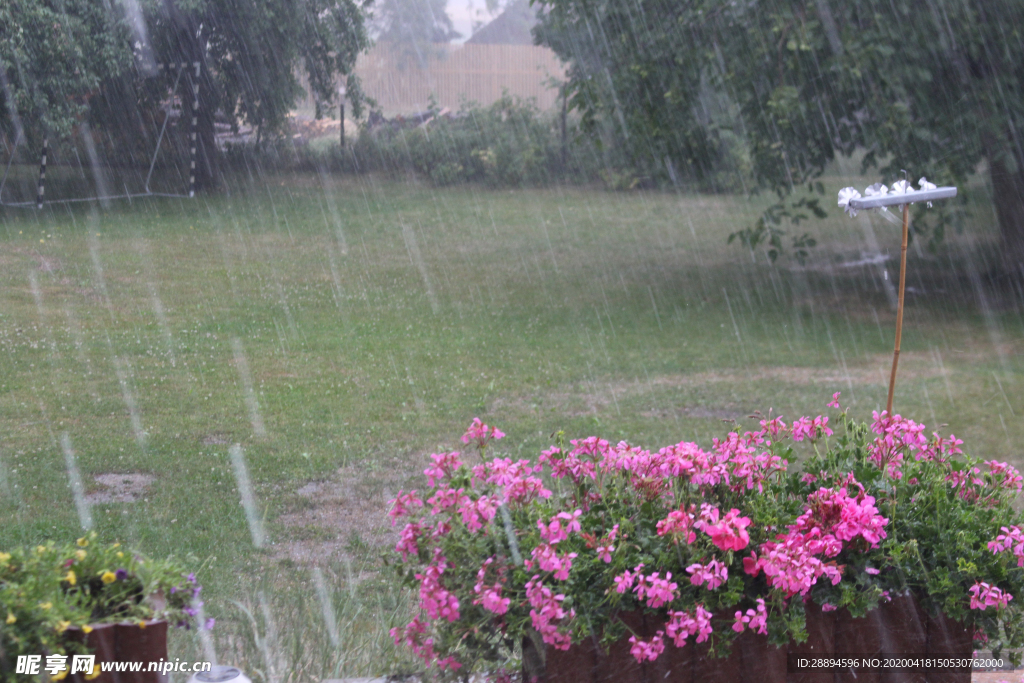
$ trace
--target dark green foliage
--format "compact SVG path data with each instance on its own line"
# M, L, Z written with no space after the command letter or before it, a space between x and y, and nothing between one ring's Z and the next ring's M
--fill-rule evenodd
M110 11L105 4L89 0L13 0L0 3L0 133L13 141L21 132L33 147L38 147L44 132L57 136L67 135L88 106L88 100L104 80L119 76L132 68L132 50L129 31L121 13Z
M959 182L988 160L1004 244L1013 259L1024 260L1024 89L1024 5L1014 0L871 0L855 3L832 0L776 0L769 2L635 0L541 0L546 13L535 37L570 62L571 103L589 121L603 121L637 161L654 167L666 158L705 178L723 158L713 142L727 127L700 120L695 112L701 79L740 109L737 119L749 148L755 181L785 196L820 174L836 155L865 149L864 169L886 161L880 171L887 184L903 169L939 183Z
M424 125L403 127L397 123L387 123L373 129L364 129L349 150L332 149L326 158L307 153L308 163L325 164L351 171L381 171L392 174L414 173L441 187L470 181L509 187L540 185L556 179L598 180L601 170L599 153L595 146L582 138L572 145L564 167L561 161L560 132L555 118L540 113L532 103L507 95L488 107L467 105L452 117L436 116Z

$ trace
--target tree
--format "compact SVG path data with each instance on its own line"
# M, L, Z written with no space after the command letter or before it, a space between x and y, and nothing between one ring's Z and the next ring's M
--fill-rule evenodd
M682 139L700 139L687 112L699 73L738 102L758 181L786 195L819 175L835 155L866 149L865 168L887 161L881 172L893 180L901 168L943 182L961 182L985 160L992 183L1006 266L1024 275L1024 3L1014 0L864 0L856 3L833 0L686 0L540 0L548 12L537 38L569 60L573 105L593 116L617 116L624 138L650 136L652 151L685 150ZM693 161L698 165L702 149L694 145Z
M88 108L88 98L99 89L103 82L131 70L133 61L130 31L122 16L107 11L101 3L89 0L11 0L0 4L0 130L10 141L29 142L35 149L44 136L67 136Z
M197 183L217 184L217 153L213 136L213 113L219 106L229 117L272 132L282 127L301 90L296 75L297 68L305 69L317 105L317 116L338 97L334 78L347 75L346 96L351 100L355 115L359 117L363 99L358 79L352 74L358 54L368 47L362 0L154 0L160 4L147 6L147 21L156 54L169 61L201 62L200 90L199 155Z
M451 19L446 12L447 0L380 0L375 7L374 20L378 41L393 44L423 67L435 53L435 44L446 43L461 36L455 30Z
M141 134L134 124L142 109L155 106L155 92L165 97L167 82L152 77L143 57L150 53L158 63L200 63L200 77L186 76L186 84L199 85L197 186L217 185L217 151L214 141L214 114L219 107L231 121L240 121L270 132L281 129L301 90L295 72L305 70L317 104L317 116L339 97L334 79L347 75L346 92L358 117L364 99L358 81L352 74L358 54L368 47L363 0L126 0L125 6L138 8L134 23L123 7L106 0L15 0L0 4L0 33L12 39L0 41L0 63L5 107L0 114L0 125L12 131L19 120L25 129L49 128L64 136L90 111L95 126ZM192 97L181 98L188 110Z

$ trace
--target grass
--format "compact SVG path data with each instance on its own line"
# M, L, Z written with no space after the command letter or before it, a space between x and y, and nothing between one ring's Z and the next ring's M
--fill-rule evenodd
M79 524L60 441L68 433L87 492L102 493L96 474L130 472L155 477L135 502L96 502L91 509L97 531L155 553L191 554L202 567L208 611L221 619L215 637L220 659L241 664L263 682L410 671L414 665L392 646L385 630L405 617L406 602L392 590L378 558L390 542L384 502L400 488L418 485L426 453L451 447L474 415L503 428L507 452L533 457L558 429L657 447L753 427L752 410L793 416L819 411L837 389L859 419L884 405L895 317L888 290L897 275L895 263L846 267L874 247L898 257L898 228L877 217L832 218L807 225L821 243L807 269L725 245L727 234L752 223L769 199L557 188L502 191L465 187L442 190L366 177L271 176L240 181L219 196L115 204L106 210L86 205L0 213L0 546L76 536ZM996 233L983 186L966 188L973 202L964 233L951 236L937 257L912 247L896 410L959 435L971 453L1020 463L1022 323L1019 297L991 287L984 275ZM254 549L228 452L241 443L268 545ZM316 565L339 622L339 645L333 645L315 586ZM174 652L200 656L203 642L178 634ZM827 179L828 197L842 185L865 182L836 175Z

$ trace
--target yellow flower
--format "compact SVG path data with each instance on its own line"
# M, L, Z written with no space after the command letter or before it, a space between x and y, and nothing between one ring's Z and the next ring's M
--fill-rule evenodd
M81 626L81 631L82 629L83 633L88 634L93 631L92 627L86 624L85 624Z
M73 586L77 584L77 578L75 573L73 570L69 570L66 575L64 579L66 581Z
M43 603L39 603L39 607L44 610L48 610L52 608L52 603L50 602L45 602Z
M121 544L118 542L116 542L112 544L111 548L115 548L120 547Z
M145 629L147 625L145 621L144 620L140 620L138 623L139 628L141 629Z
M13 613L9 611L6 619L6 623L8 624L12 624L16 623L17 619Z
M9 553L1 552L0 553L0 564L5 564L10 560L11 556Z
M84 560L87 556L87 552L83 550L77 550L75 553L75 557L80 561Z
M59 634L67 630L71 626L71 622L66 620L62 620L57 623L56 629Z
M87 538L86 537L82 537L76 540L76 542L79 547L84 547L88 546L89 542Z
M68 669L67 668L54 675L50 676L50 681L59 681L64 679L68 674Z
M84 676L85 680L89 680L89 681L93 680L99 676L101 672L100 664L94 664L93 668L91 673L89 673Z
M42 545L40 545L36 547L36 549L37 553L42 554L46 552L46 547Z
M108 570L101 573L101 579L104 584L108 584L113 583L116 579L116 574Z
M119 552L116 553L116 555L119 559L124 557L124 553L119 551Z

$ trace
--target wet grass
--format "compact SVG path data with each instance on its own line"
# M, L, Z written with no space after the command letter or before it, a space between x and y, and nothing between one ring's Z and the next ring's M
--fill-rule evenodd
M385 634L404 608L377 569L389 539L384 501L401 487L416 486L426 452L451 447L476 415L506 431L505 450L532 457L558 429L658 447L681 440L709 441L731 429L752 427L751 411L772 409L789 417L820 410L837 389L859 419L884 405L895 318L890 289L897 276L894 261L848 266L880 250L898 257L898 228L878 217L832 218L806 225L821 242L806 269L784 260L775 266L726 242L729 233L752 223L769 199L648 193L617 194L581 188L501 191L469 187L443 190L366 178L340 180L291 176L238 185L222 196L116 204L105 210L82 205L0 215L0 546L73 536L80 528L60 436L70 436L98 530L154 553L192 554L203 564L209 612L223 620L216 640L222 658L243 663L264 680L297 680L409 670ZM913 247L896 409L928 424L947 423L974 454L1020 462L1022 341L1021 300L984 277L995 234L983 187L974 187L972 215L936 257ZM254 549L227 449L241 443L268 544ZM155 478L130 501L105 498L96 475L139 472ZM313 585L311 566L323 567L344 635L334 647ZM201 652L199 640L177 639L179 652ZM827 196L851 180L832 176Z

